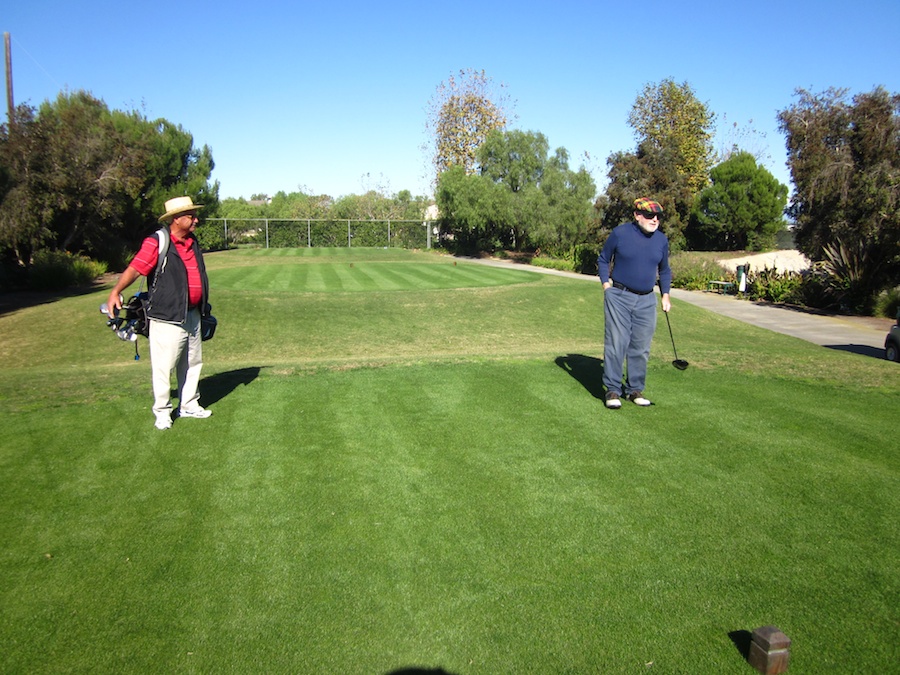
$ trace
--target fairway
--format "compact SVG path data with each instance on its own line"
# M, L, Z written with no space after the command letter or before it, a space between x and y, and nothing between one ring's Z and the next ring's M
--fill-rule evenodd
M309 249L258 249L230 252L215 258L212 269L218 267L215 281L219 290L253 290L309 292L396 291L483 287L523 283L538 280L534 273L508 270L484 269L471 265L460 265L452 258L418 254L400 249ZM265 264L260 264L261 255L265 258Z
M106 329L97 310L109 289L66 297L0 314L0 477L5 485L0 510L0 632L5 672L180 672L389 673L417 667L455 673L746 673L746 631L774 623L793 640L790 673L891 672L900 635L900 468L895 443L900 371L894 363L818 347L676 303L671 316L688 370L676 371L664 323L657 330L647 379L653 407L606 411L602 404L602 290L591 281L486 267L430 253L374 249L245 250L208 254L217 337L206 344L200 401L215 414L208 420L180 420L166 433L153 429L146 340L140 358Z

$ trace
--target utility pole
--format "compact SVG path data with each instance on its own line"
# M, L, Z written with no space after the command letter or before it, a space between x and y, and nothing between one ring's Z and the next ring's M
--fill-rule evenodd
M14 109L13 90L12 77L11 54L11 49L10 32L4 32L5 52L6 78L8 117L9 128L12 128L14 121Z

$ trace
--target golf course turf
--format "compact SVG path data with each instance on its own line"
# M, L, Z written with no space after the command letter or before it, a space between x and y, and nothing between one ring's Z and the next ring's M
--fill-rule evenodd
M205 346L200 402L214 412L209 420L178 419L168 432L152 428L148 347L117 341L97 310L110 287L33 302L0 314L0 476L4 485L0 511L0 636L4 672L209 672L386 673L416 668L456 673L747 673L746 635L756 627L775 624L792 639L790 673L880 673L894 670L900 630L900 472L896 436L900 373L895 363L822 348L676 302L671 317L684 370L674 369L671 337L660 320L651 355L647 394L654 406L607 411L602 405L602 290L591 281L481 266L432 253L374 249L242 249L206 255L219 331Z

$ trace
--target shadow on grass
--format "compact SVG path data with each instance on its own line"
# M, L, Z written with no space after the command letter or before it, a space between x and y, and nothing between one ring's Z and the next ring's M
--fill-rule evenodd
M587 356L580 354L569 354L569 355L557 357L554 362L583 386L594 398L602 400L605 396L602 382L603 368L603 359Z
M241 385L248 385L260 375L261 367L250 367L215 374L200 381L199 388L201 397L204 406L208 406L223 399Z
M107 287L107 283L97 282L90 285L52 291L31 290L27 289L17 290L11 290L0 292L0 316L22 309L56 302L64 298L88 295ZM97 309L99 313L99 303Z
M752 636L750 632L746 630L737 630L729 633L728 635L734 645L745 661L749 660L749 655Z
M878 348L866 345L851 344L847 345L823 345L827 348L880 359L885 359L885 350L882 348Z
M391 671L386 675L453 675L455 674L438 667L434 669L415 667L411 667L409 668L403 668Z

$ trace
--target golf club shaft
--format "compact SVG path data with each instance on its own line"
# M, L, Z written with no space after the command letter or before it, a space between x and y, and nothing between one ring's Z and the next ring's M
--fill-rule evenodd
M677 350L675 346L674 337L672 332L671 325L668 312L664 312L666 319L671 341L672 343L674 355L676 360L678 360Z

